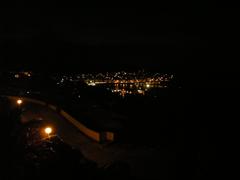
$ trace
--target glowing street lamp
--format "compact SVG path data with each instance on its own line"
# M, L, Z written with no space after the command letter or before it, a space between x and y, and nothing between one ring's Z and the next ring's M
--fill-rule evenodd
M47 135L47 138L50 139L50 135L53 131L54 130L50 127L46 127L44 130L44 131Z
M18 105L20 105L24 102L20 99L18 99L17 102Z
M52 132L52 128L50 127L46 127L45 129L45 133L49 136Z
M151 86L148 84L145 86L148 88Z

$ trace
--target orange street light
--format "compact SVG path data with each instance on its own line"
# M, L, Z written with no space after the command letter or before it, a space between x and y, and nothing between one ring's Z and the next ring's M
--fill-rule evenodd
M52 132L52 128L50 127L46 127L45 129L45 133L49 136Z
M17 102L18 105L20 105L24 102L20 99L18 99Z

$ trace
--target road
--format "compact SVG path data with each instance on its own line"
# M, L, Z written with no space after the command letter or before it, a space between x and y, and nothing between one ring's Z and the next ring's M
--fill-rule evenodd
M168 177L169 168L172 168L170 163L174 161L175 153L171 153L166 149L156 149L145 146L138 146L127 144L121 144L115 143L107 145L103 145L93 141L88 138L81 133L76 127L69 123L66 119L56 112L44 106L32 103L24 103L24 107L26 110L22 115L22 119L27 120L41 118L52 126L53 126L59 136L68 144L75 148L80 150L86 158L93 161L97 163L99 167L107 166L113 162L118 161L125 162L129 164L133 176L141 178L145 177L149 178L153 178L157 177L166 178Z

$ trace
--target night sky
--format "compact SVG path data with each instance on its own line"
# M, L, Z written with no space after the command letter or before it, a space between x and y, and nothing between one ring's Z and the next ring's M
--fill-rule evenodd
M133 70L143 68L157 70L174 70L182 67L193 58L199 60L199 54L203 54L208 48L207 27L209 13L212 7L205 3L184 3L180 2L176 3L171 2L159 4L131 4L127 7L120 7L121 5L116 3L110 8L101 3L88 6L73 4L48 4L47 6L36 4L32 4L34 8L27 8L28 3L16 3L15 7L6 9L5 15L1 24L1 69L7 69L17 68L24 69L31 69L47 71L86 71L117 70Z

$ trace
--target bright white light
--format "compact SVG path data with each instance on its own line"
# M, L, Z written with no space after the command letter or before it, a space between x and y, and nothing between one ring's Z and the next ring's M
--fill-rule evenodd
M145 86L148 88L151 86L148 84Z
M96 86L96 83L92 82L88 83L89 86Z
M45 133L49 135L51 132L52 134L52 128L48 127L46 128L45 129Z

